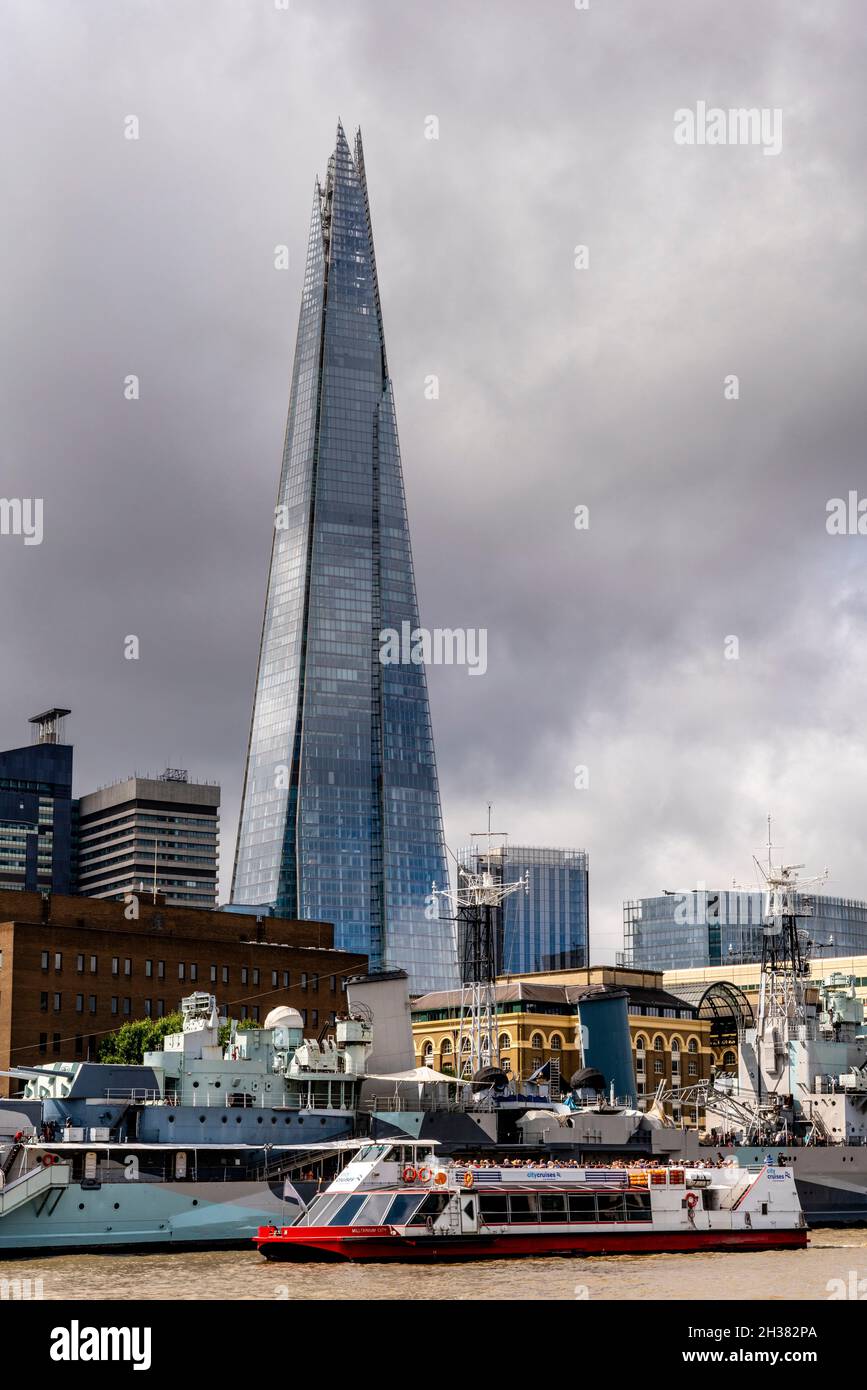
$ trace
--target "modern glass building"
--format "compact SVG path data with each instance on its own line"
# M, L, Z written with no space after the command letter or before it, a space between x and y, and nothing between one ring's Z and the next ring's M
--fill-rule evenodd
M72 793L73 747L65 742L64 720L69 711L55 708L31 718L35 741L31 745L0 752L0 889L68 893L72 891L73 865L73 810Z
M624 940L623 965L633 969L676 970L761 962L765 896L760 892L703 889L627 901L624 905ZM811 958L867 954L867 902L813 893L803 900L809 911L802 924L810 943Z
M357 134L352 151L340 125L325 181L315 189L234 871L232 898L238 904L272 904L284 916L333 921L337 946L369 954L371 969L404 968L415 992L447 987L458 978L452 922L438 918L430 897L432 883L447 884L439 795L424 666L380 662L381 632L419 623L392 387L388 371L361 140Z
M463 849L458 854L459 864L473 872L479 872L489 864L495 879L507 883L519 881L526 873L528 880L527 891L518 891L505 898L500 910L501 918L497 936L497 974L516 974L586 967L589 959L589 867L587 851L509 845L489 850L476 846Z

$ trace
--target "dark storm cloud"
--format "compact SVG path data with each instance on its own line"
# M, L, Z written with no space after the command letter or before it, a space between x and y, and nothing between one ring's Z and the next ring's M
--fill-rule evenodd
M789 856L834 869L830 890L865 896L865 539L827 536L825 501L866 485L864 462L864 34L860 4L592 3L583 13L568 0L291 1L285 13L268 1L7 3L0 12L0 121L3 130L2 495L45 498L43 546L0 537L4 624L0 670L0 740L18 742L26 715L55 701L73 707L79 791L129 772L179 764L224 785L224 865L231 860L314 174L324 172L337 118L363 127L390 365L395 382L423 623L488 628L488 674L436 667L429 673L448 841L455 847L483 822L486 798L517 841L588 846L598 951L617 946L623 896L746 875L770 808ZM783 149L676 147L673 111L697 103L782 109ZM275 244L290 246L290 271L273 269ZM123 660L125 635L141 638L141 660ZM141 400L124 401L123 379L140 376ZM722 398L727 374L740 376L740 400ZM590 506L590 530L574 530L576 505ZM576 244L590 246L590 269L573 268ZM573 789L575 765L589 766L589 790ZM126 115L139 117L141 139L124 140ZM423 396L428 375L439 376L439 400ZM741 643L737 662L722 656L730 635ZM429 115L439 118L439 140L423 138Z

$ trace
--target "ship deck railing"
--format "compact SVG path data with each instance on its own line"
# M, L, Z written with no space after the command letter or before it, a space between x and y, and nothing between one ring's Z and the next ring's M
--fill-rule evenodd
M190 1108L243 1109L266 1109L300 1111L345 1108L337 1095L330 1099L320 1094L294 1095L282 1098L263 1091L257 1092L227 1091L222 1088L209 1087L198 1092L194 1097L184 1100L179 1093L172 1091L165 1093L158 1090L106 1088L101 1097L108 1103L142 1104L174 1108L185 1106Z

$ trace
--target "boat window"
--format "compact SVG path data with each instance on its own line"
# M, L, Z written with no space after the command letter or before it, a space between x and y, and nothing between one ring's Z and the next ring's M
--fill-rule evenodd
M360 1162L370 1162L382 1158L386 1151L387 1146L383 1145L365 1145L357 1154L353 1161Z
M540 1218L543 1223L563 1223L567 1221L565 1196L543 1193L538 1196Z
M382 1224L384 1214L394 1194L388 1193L384 1194L379 1193L369 1197L356 1219L358 1224L371 1225L378 1225Z
M594 1194L589 1192L570 1193L568 1198L569 1214L569 1219L574 1222L593 1222L597 1219L596 1214L596 1199Z
M350 1225L365 1199L365 1194L356 1194L343 1200L336 1210L329 1217L327 1225Z
M508 1224L508 1195L504 1193L486 1193L480 1195L479 1202L481 1219L483 1223L494 1225Z
M514 1194L509 1197L510 1211L510 1219L512 1223L517 1224L534 1223L538 1221L538 1216L535 1195Z
M316 1198L311 1204L303 1218L303 1225L323 1225L328 1223L328 1217L344 1199L343 1193L336 1196L324 1195Z
M424 1225L429 1219L434 1220L442 1213L449 1199L449 1195L445 1193L434 1192L427 1195L421 1205L407 1224L416 1225Z
M599 1221L610 1222L622 1221L626 1219L625 1203L624 1194L604 1194L598 1196Z
M403 1225L407 1223L416 1209L423 1201L423 1197L418 1194L411 1195L407 1194L402 1194L394 1197L382 1224Z
M627 1220L634 1221L648 1221L652 1220L649 1192L630 1192L625 1195L626 1213Z

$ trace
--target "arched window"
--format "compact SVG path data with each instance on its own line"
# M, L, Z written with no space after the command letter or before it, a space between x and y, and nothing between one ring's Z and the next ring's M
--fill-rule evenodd
M511 1039L509 1033L503 1033L499 1035L499 1048L502 1050L511 1048Z
M676 1054L680 1052L681 1048L681 1043L679 1037L673 1037L671 1040L671 1050L672 1054Z
M444 1056L452 1054L452 1043L450 1039L447 1038L443 1040L441 1047L441 1054Z
M724 1053L723 1060L723 1065L727 1067L734 1067L737 1062L736 1056L734 1052L729 1050Z
M434 1052L434 1043L430 1040L425 1040L422 1051L426 1064L430 1064L433 1058Z
M531 1042L531 1048L537 1051L543 1049L543 1041L541 1033L536 1033L532 1035Z
M562 1041L560 1035L555 1033L551 1036L550 1045L550 1049L553 1051L558 1051L562 1050Z
M693 1038L690 1038L688 1044L688 1052L691 1054L695 1054L699 1051L697 1039Z
M641 1034L639 1034L636 1039L636 1051L643 1052L646 1050L646 1038Z
M653 1050L659 1052L664 1051L664 1043L663 1038L658 1034L653 1041Z
M471 1041L469 1036L465 1036L462 1041L461 1046L461 1052L469 1052L471 1049Z

